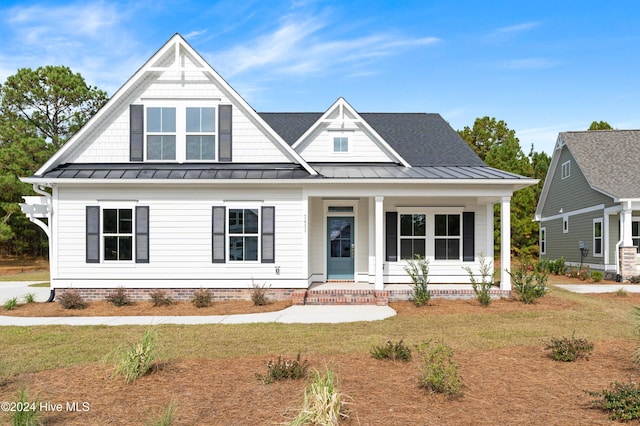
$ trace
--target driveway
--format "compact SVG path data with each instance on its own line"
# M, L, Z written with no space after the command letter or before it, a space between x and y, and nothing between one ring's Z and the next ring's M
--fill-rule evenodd
M32 282L34 281L24 281L22 282L0 282L0 304L4 304L6 301L16 297L19 303L24 303L24 297L29 293L34 294L35 301L40 302L44 302L48 300L50 292L50 287L29 287L29 285L38 283L43 281Z

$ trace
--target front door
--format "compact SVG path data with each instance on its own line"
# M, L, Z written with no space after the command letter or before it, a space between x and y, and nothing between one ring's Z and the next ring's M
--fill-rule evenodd
M327 279L331 279L350 280L354 279L354 217L327 217L327 228L328 232L327 241Z

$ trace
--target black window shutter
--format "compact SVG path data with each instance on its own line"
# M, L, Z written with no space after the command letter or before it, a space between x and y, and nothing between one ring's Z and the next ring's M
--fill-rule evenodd
M263 206L261 214L262 214L261 245L261 263L275 263L275 206Z
M475 212L463 212L463 261L474 261L475 253Z
M136 247L136 263L149 263L149 206L136 206L136 239L135 243Z
M100 263L100 206L86 206L86 263Z
M219 161L228 162L232 161L232 105L219 105L219 154L218 159Z
M130 105L130 161L143 161L144 133L144 105Z
M398 259L397 253L398 247L397 224L398 212L386 212L386 218L385 222L386 230L386 261L397 261Z
M212 263L225 263L226 258L225 249L225 240L226 218L226 207L222 206L213 206L212 211Z

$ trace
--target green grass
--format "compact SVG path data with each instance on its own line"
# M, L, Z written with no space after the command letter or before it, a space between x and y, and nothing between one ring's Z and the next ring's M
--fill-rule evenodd
M48 288L50 287L50 283L48 282L41 282L43 283L38 283L29 285L29 287L33 287Z
M50 279L50 275L48 271L38 271L34 272L28 272L12 274L4 275L0 275L0 282L25 281L37 281L48 282Z
M613 299L609 300L554 289L546 298L561 298L573 301L576 306L561 310L518 311L507 313L492 313L483 308L472 314L428 315L421 316L399 315L382 321L338 324L291 324L267 323L228 325L162 325L156 327L158 345L163 348L163 358L172 359L195 357L220 359L237 357L303 353L308 356L358 353L368 355L371 347L390 339L402 339L408 346L430 340L444 340L455 350L490 349L521 345L536 345L542 347L550 338L574 333L594 342L611 339L636 339L636 324L631 306ZM99 362L124 341L136 341L148 326L40 326L36 327L0 327L0 357L3 361L5 375L35 372L55 368Z

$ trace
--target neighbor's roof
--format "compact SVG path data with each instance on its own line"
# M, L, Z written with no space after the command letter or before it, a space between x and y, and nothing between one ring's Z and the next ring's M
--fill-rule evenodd
M486 166L478 156L438 113L434 113L358 113L382 138L408 162L413 166ZM307 129L312 126L324 113L259 113L260 117L264 119L289 145L293 145Z
M640 130L600 130L592 131L560 132L560 137L569 150L590 185L594 188L617 198L640 198L640 173L638 173L638 161L640 161Z

